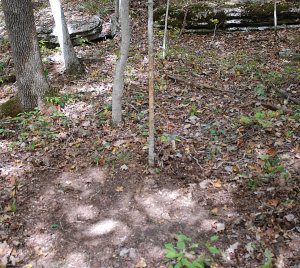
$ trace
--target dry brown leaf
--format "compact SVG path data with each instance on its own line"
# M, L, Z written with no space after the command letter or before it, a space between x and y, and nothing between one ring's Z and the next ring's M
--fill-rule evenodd
M148 266L147 265L144 259L141 259L136 265L137 268L140 268Z
M124 190L123 187L124 186L120 186L116 187L115 191L120 192L122 192Z
M271 206L277 206L279 202L277 201L279 200L271 200L267 202L266 205Z
M218 211L218 208L215 208L211 210L210 213L216 215L217 215Z
M217 188L223 187L222 186L222 184L219 178L216 182L212 182L212 185Z

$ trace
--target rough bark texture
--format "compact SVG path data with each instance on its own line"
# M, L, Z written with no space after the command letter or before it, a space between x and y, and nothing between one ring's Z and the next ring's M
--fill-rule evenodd
M52 12L55 22L56 27L55 29L57 33L59 42L63 57L65 66L66 72L72 74L80 74L84 72L84 70L77 57L73 46L71 41L66 22L62 6L60 0L50 0L50 4L51 6Z
M148 5L148 31L149 63L149 151L148 162L150 166L154 166L155 162L154 143L154 86L153 88L154 80L154 57L153 46L154 48L153 41L153 0L149 0Z
M18 98L21 110L24 111L31 110L38 105L38 100L42 98L49 89L49 86L46 79L43 68L37 38L33 14L33 10L31 0L2 0L2 7L4 12L7 29L11 45L18 86Z
M115 13L115 17L117 20L118 22L119 20L119 12L120 14L119 9L119 0L114 0L114 5Z
M129 12L129 0L122 0L121 5L120 11L121 33L121 38L120 53L118 61L116 67L114 77L114 82L112 98L112 120L113 124L118 125L122 123L122 99L124 84L124 73L128 56L129 49L130 43L130 35Z

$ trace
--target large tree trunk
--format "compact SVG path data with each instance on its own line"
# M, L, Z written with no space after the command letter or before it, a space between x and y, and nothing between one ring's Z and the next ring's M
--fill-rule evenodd
M77 57L73 46L71 41L66 22L61 2L60 0L50 0L50 4L51 6L52 12L55 22L56 27L55 30L57 34L64 61L66 72L72 74L80 74L84 72L84 70Z
M154 58L153 25L153 0L149 0L148 3L148 41L149 53L148 51L149 57L149 149L148 162L150 166L154 166L155 162L154 163L155 158L154 147Z
M30 110L39 105L38 102L45 94L49 90L49 86L47 82L43 68L38 44L31 0L1 0L4 13L9 38L11 45L18 86L18 97L21 110L25 111Z
M128 56L129 49L130 45L130 36L129 13L129 0L122 0L121 3L120 13L121 31L121 38L120 53L118 61L116 67L114 77L114 82L112 98L112 120L113 124L118 125L122 123L122 100L124 84L124 73Z

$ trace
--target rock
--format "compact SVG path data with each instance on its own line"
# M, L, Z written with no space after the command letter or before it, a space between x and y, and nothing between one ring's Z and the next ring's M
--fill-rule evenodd
M193 4L189 5L186 20L185 32L194 32L205 33L214 31L215 25L210 19L218 19L217 30L224 31L251 30L249 29L257 30L272 29L274 24L273 3L259 3L255 1L244 3L240 0L226 4L212 4L208 3L198 4ZM287 3L277 3L277 21L278 27L280 30L280 24L283 27L296 25L300 28L300 3L289 4ZM182 28L186 8L170 6L169 19L168 24L173 27ZM164 27L165 8L157 8L154 13L155 26L160 28Z
M84 42L88 42L102 38L104 38L102 31L102 25L100 16L94 16L87 20L83 19L79 21L76 20L68 22L68 28L72 43L75 45L79 45ZM54 23L52 21L42 22L38 22L36 27L37 31L38 39L41 40L46 41L45 45L57 45L58 43L57 36Z
M120 251L120 254L118 254L122 257L129 253L130 251L130 249L124 248Z
M136 250L134 248L130 248L129 255L130 259L131 257L132 259L136 257Z

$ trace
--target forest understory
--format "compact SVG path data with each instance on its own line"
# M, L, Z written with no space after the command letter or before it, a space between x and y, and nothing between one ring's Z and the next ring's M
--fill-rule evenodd
M123 107L124 125L119 128L111 128L111 99L114 69L119 48L119 38L74 47L87 72L81 76L66 75L56 49L50 49L41 43L43 61L51 87L58 93L46 100L57 108L24 113L14 118L1 118L0 126L0 264L7 267L168 267L177 263L179 258L203 265L198 267L282 267L300 267L299 187L300 169L300 55L300 29L279 30L277 43L272 31L217 33L212 42L213 35L180 34L180 29L169 29L166 60L161 58L162 32L155 29L155 93L156 167L148 168L148 62L146 9L131 9L131 23L134 27L126 74ZM6 41L1 41L0 48L1 57L0 70L1 77L12 77L14 72L9 46ZM2 79L0 91L1 103L15 94L18 86L10 80ZM69 1L64 8L78 12Z

